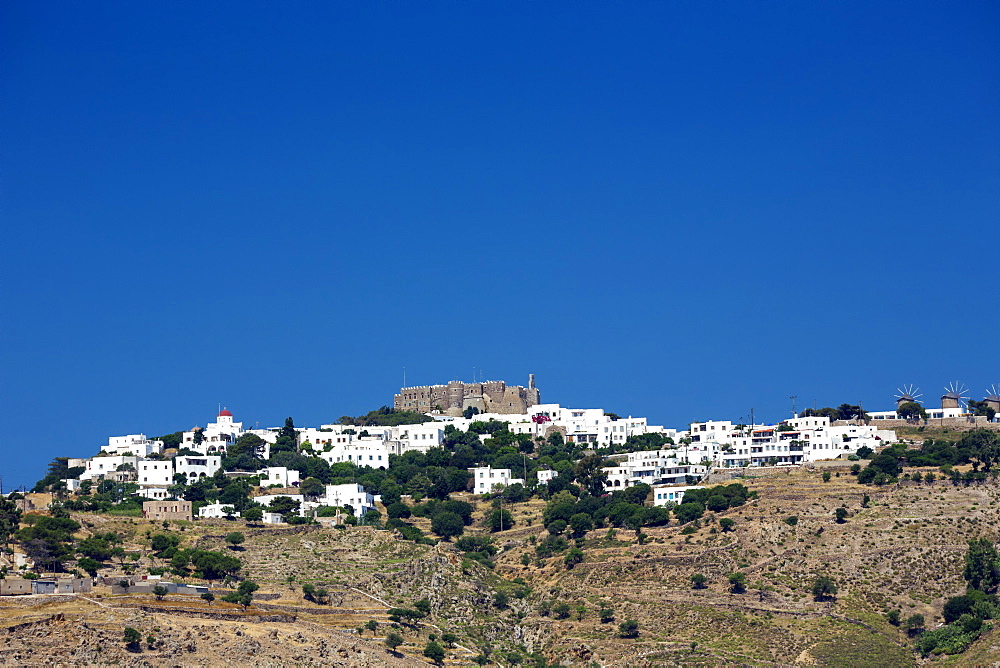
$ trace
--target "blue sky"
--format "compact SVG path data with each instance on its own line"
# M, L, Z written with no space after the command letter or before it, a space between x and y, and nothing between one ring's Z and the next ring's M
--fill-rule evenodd
M0 468L5 487L35 483L52 457L93 455L111 434L172 432L211 420L221 402L248 424L277 425L287 416L311 426L390 403L405 371L414 385L483 376L522 384L533 371L545 401L607 409L679 428L692 419L786 418L791 394L803 405L863 402L868 409L888 408L900 383L919 384L934 404L944 383L961 379L980 399L987 384L998 383L996 261L1000 231L1000 10L995 3L644 3L64 3L0 5L0 213L6 250L0 269L0 411L4 424Z

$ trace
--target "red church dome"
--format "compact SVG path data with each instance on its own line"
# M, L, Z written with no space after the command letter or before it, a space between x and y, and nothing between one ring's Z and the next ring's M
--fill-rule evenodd
M221 410L218 415L220 417L225 416L232 417L232 413L226 409Z

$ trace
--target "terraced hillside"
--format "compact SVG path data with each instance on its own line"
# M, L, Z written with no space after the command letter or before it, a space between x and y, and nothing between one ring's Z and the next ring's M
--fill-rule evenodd
M680 526L644 530L649 539L640 546L630 531L620 530L609 541L606 530L590 532L583 546L587 559L569 571L551 562L542 568L520 566L517 556L531 546L523 545L502 555L503 571L530 579L537 591L586 609L582 619L550 624L549 642L552 653L578 653L584 645L600 663L623 665L640 659L712 664L746 662L757 665L817 662L826 665L912 665L917 661L908 636L886 620L887 611L898 608L904 617L920 612L928 621L939 620L944 598L965 592L961 572L968 539L985 535L996 540L997 488L992 484L959 488L947 483L906 483L890 488L859 487L845 466L824 483L820 472L790 472L785 476L747 482L759 497L740 508L704 517L696 531L683 535ZM603 606L615 608L615 620L636 619L641 630L638 640L616 639L617 625L598 621L595 614ZM810 592L816 577L832 577L839 589L835 600L816 602ZM732 593L727 575L736 572L746 573L745 593ZM709 579L706 589L693 589L690 577L699 572ZM721 531L719 521L726 516L736 522L731 531ZM842 505L849 512L845 522L837 523L834 512Z
M824 467L744 482L757 496L739 508L705 516L696 523L644 529L642 542L631 529L595 529L578 541L584 560L568 568L564 552L541 558L534 548L549 534L540 524L544 503L539 500L513 505L514 528L492 535L499 550L492 569L458 551L453 543L420 545L373 528L249 527L231 522L170 523L168 529L137 519L79 515L87 531L119 530L127 535L128 548L143 551L140 569L161 565L148 551L148 533L168 531L182 537L184 546L225 550L224 535L237 527L247 535L238 555L248 576L261 584L260 597L251 608L172 595L159 602L149 595L113 596L101 587L88 597L7 599L0 608L7 628L4 663L29 663L57 650L66 661L178 665L246 662L252 654L274 664L398 665L427 663L421 653L429 640L446 632L458 636L444 663L467 666L480 653L502 665L538 659L570 665L785 665L908 666L928 662L979 666L1000 660L995 631L989 631L962 656L921 658L912 651L914 640L885 617L890 610L924 615L929 629L940 622L944 599L964 592L963 559L970 537L997 538L998 487L992 482L955 487L949 482L908 482L885 488L858 485L846 467ZM430 613L425 619L398 626L405 643L390 654L383 642L392 625L389 608L410 607L426 597ZM153 636L152 649L144 639L140 652L125 650L121 638L126 625ZM817 577L831 577L838 589L836 596L818 602L810 592ZM330 592L325 606L305 600L301 589L307 583ZM478 505L469 533L486 535L480 523L489 502L464 496ZM619 624L630 619L638 623L637 638L620 638ZM744 573L746 586L738 594L730 585L730 573ZM697 573L706 577L704 588L694 588L690 577ZM375 621L376 630L357 630L369 621ZM843 523L834 516L840 507L847 511Z

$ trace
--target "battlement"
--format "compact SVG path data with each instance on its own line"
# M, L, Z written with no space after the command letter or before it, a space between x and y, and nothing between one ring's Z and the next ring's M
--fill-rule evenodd
M509 386L503 381L494 380L470 383L454 380L444 385L431 385L403 387L394 397L394 409L425 413L438 410L448 415L459 416L465 410L473 406L481 412L508 414L525 414L529 407L540 403L540 393L534 385L534 374L529 376L529 386Z

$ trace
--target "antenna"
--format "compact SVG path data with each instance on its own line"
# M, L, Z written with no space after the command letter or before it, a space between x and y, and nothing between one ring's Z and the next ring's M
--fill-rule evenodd
M406 382L406 368L404 365L403 370L403 386L404 388L407 387Z
M791 400L792 416L794 419L797 415L796 414L796 403L797 395L794 395L790 397Z

